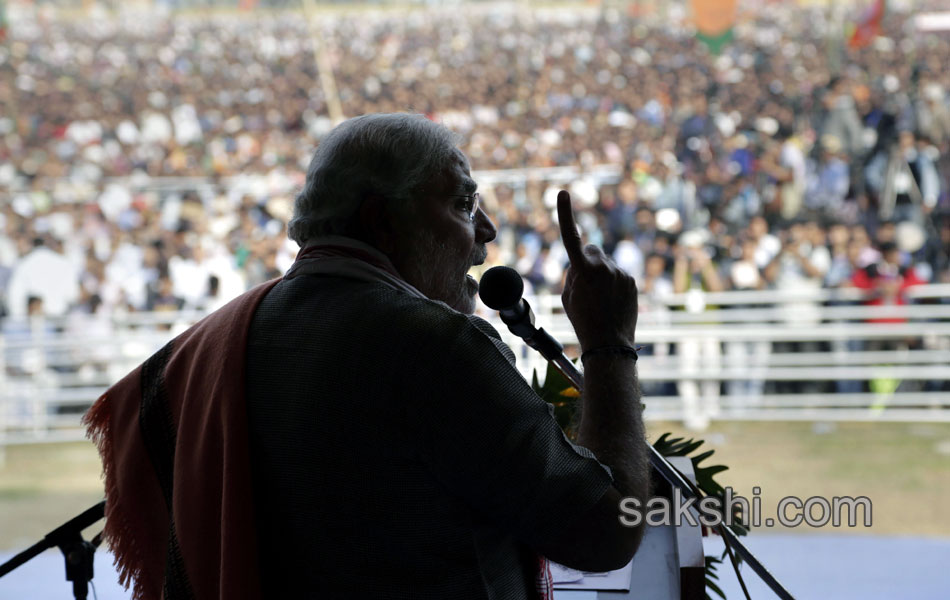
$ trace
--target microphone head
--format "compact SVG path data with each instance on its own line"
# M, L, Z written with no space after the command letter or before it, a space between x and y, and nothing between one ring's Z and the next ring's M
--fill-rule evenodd
M504 266L496 266L486 271L481 278L479 285L479 296L485 305L495 310L504 310L516 305L521 300L524 289L524 283L521 276L515 269Z

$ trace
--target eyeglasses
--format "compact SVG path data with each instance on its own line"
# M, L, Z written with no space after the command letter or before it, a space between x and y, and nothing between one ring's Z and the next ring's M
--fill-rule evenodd
M448 195L449 197L460 198L464 198L466 202L460 202L457 208L466 212L471 222L474 222L480 205L480 194L476 192L470 195Z

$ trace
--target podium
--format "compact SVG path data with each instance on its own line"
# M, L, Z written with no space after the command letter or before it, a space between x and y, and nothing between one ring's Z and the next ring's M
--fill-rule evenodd
M554 600L705 600L705 560L702 542L702 527L683 522L678 528L671 525L647 526L639 548L633 559L629 591L580 589L573 586L555 583ZM685 457L669 457L668 461L695 484L695 476L690 458ZM662 485L658 485L658 493L663 491Z

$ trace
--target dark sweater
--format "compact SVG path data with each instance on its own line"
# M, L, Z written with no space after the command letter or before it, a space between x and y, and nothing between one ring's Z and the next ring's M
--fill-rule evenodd
M458 313L439 302L414 297L383 285L334 277L307 275L280 282L259 305L249 333L246 375L250 441L264 598L311 598L532 599L536 564L533 548L556 534L558 527L590 508L611 484L610 472L586 450L570 444L556 424L550 406L538 397L514 367L514 357L485 320Z

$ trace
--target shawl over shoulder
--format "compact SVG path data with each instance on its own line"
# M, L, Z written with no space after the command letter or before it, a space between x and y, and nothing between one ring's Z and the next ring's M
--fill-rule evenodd
M246 347L249 327L259 303L281 279L275 279L253 288L183 332L100 396L83 418L89 436L96 443L104 465L106 496L106 522L104 534L114 553L121 584L133 586L133 600L186 599L255 600L261 597L245 396ZM284 279L304 274L330 274L383 283L412 295L424 296L401 278L386 257L373 248L348 238L326 237L301 250ZM539 599L552 598L552 580L546 559L538 555L535 585Z
M238 599L261 597L248 450L244 374L248 326L259 303L279 278L253 288L182 333L104 393L82 419L103 460L106 492L106 523L104 533L113 551L121 582L127 587L132 583L134 600L167 598Z

